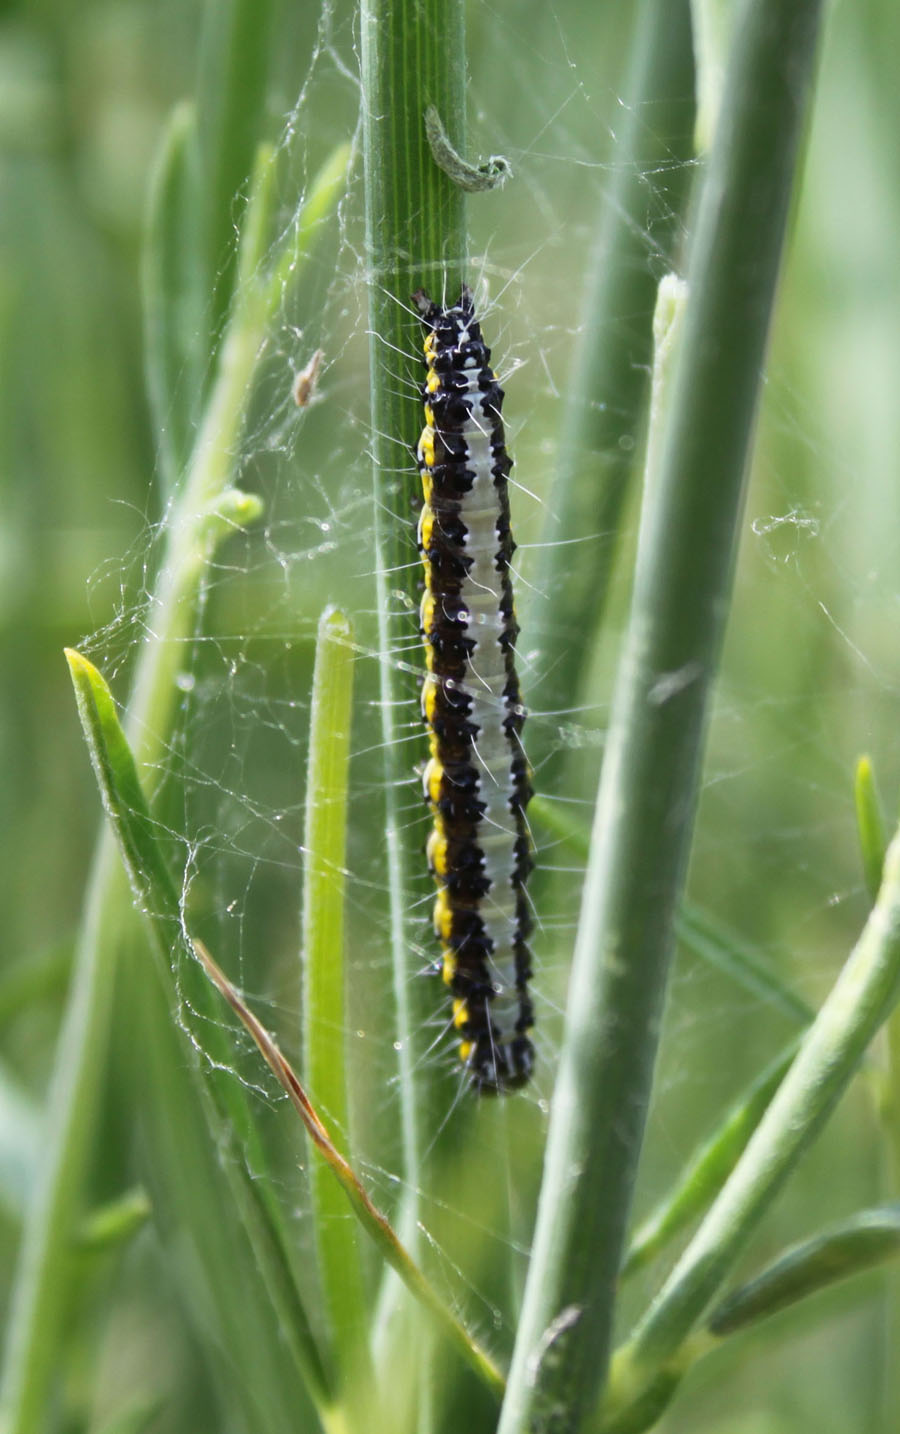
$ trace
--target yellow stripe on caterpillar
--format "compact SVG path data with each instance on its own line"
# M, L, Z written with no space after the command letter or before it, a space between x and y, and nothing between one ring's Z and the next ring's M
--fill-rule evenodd
M430 833L426 843L426 856L430 870L437 878L446 876L448 869L448 844L442 827L437 822Z
M446 945L451 938L454 911L448 900L446 890L441 887L436 898L433 909L433 925L436 936Z

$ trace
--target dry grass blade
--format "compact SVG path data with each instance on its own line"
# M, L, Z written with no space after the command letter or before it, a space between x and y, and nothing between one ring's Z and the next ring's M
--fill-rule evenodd
M505 1378L493 1361L439 1298L423 1273L411 1258L384 1215L375 1206L352 1168L336 1148L293 1069L277 1045L201 942L193 938L193 948L204 970L251 1036L267 1064L290 1098L317 1149L342 1185L357 1216L384 1256L416 1299L436 1317L445 1332L471 1367L499 1398L505 1389Z

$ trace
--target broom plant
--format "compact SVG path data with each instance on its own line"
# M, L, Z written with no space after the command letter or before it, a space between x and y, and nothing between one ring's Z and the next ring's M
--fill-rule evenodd
M242 486L239 455L271 329L288 296L301 297L346 184L353 150L343 143L325 159L279 240L276 197L282 155L262 142L267 56L274 36L270 9L238 0L208 10L198 103L175 110L154 176L144 262L147 374L162 484L163 538L122 718L104 676L80 651L68 651L77 707L108 823L95 854L9 1318L0 1408L1 1434L41 1434L55 1427L68 1312L79 1298L73 1251L120 1252L139 1238L150 1213L169 1236L185 1224L194 1327L221 1375L223 1425L275 1433L448 1429L465 1406L471 1429L510 1434L638 1434L659 1424L691 1367L793 1303L893 1258L900 1248L897 1207L884 1203L811 1228L753 1275L734 1271L761 1222L888 1022L891 1068L882 1082L868 1059L866 1088L883 1117L896 1108L896 1002L900 986L900 835L889 842L867 759L856 770L857 819L871 913L835 985L817 1010L739 934L683 896L709 718L728 612L768 339L809 114L822 17L820 0L742 0L727 25L721 7L642 0L630 20L629 112L618 175L599 223L536 587L526 606L545 660L559 635L540 616L541 595L557 588L566 641L562 664L544 663L553 700L575 705L589 689L614 553L626 554L629 454L645 429L642 508L633 583L592 827L565 813L554 790L583 769L566 751L540 753L551 784L530 807L535 832L587 864L534 1227L508 1196L522 1172L518 1115L466 1096L448 1138L448 1073L434 1057L433 986L420 978L421 840L410 757L420 656L413 450L422 422L416 289L452 303L472 274L468 233L474 205L502 207L516 165L470 154L466 130L466 37L462 1L364 0L359 14L382 800L391 969L389 1025L400 1136L394 1207L382 1209L360 1141L355 1096L371 1072L356 1070L349 991L360 960L346 927L356 658L363 649L349 616L329 605L319 621L310 704L303 842L301 1060L293 1063L237 981L196 928L189 872L176 870L163 770L178 726L181 676L204 625L209 577L226 541L263 517L262 501ZM645 1217L636 1219L633 1194L650 1103L671 956L676 941L792 1027ZM140 1187L90 1210L89 1172L117 1012L141 1011L134 1056L145 1084L149 1154ZM430 1238L442 1202L497 1238L483 1280L509 1324L486 1332L464 1302L465 1284L483 1279L462 1261L455 1290ZM603 528L604 540L572 577L558 536L574 527ZM656 224L659 257L671 269L685 229L684 281L650 270L642 235ZM643 168L673 162L663 213L647 202ZM107 1428L152 1426L157 1404L139 1399ZM300 1166L307 1235L299 1239L288 1166ZM251 1092L272 1077L285 1102L263 1111ZM704 145L685 209L690 133ZM200 326L216 341L210 365L191 346ZM297 402L307 405L321 356L316 354ZM655 103L651 152L643 148L645 109ZM509 1189L486 1189L485 1159ZM698 124L688 97L696 56ZM611 319L625 304L628 340ZM21 1204L17 1175L3 1196Z

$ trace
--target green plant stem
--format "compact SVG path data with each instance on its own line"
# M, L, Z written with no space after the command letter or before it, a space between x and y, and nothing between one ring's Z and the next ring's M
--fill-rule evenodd
M689 0L642 0L635 10L631 60L609 188L604 192L584 298L580 310L558 458L539 551L539 564L528 590L535 595L523 604L523 631L541 634L548 674L528 694L531 705L554 709L574 705L585 677L604 610L617 550L622 512L640 438L652 347L652 324L659 275L670 265L681 209L688 182L693 120L693 70ZM579 542L579 562L573 563L571 541ZM589 541L593 560L586 561L581 546Z
M346 1157L349 1153L345 993L344 916L349 770L354 655L350 622L341 611L328 608L320 618L312 687L304 846L303 921L303 1044L306 1080L315 1103L324 1110L337 1133L334 1143ZM311 1166L312 1199L322 1293L332 1342L340 1364L344 1399L357 1392L364 1406L371 1394L372 1380L367 1341L367 1309L356 1225L347 1218L345 1198L324 1163L314 1159Z
M423 866L424 822L410 821L413 758L408 739L409 720L415 720L416 674L421 667L417 620L420 574L415 541L415 513L421 502L411 456L424 420L418 389L421 382L421 326L411 310L410 296L418 287L456 295L463 277L466 246L464 195L434 162L425 133L425 109L434 104L455 150L465 153L465 56L462 0L422 5L419 0L364 0L361 19L367 255L369 279L370 377L383 746L385 755L385 832L400 1089L404 1187L411 1193L421 1188L422 1156L434 1120L428 1085L434 1065L423 1057L430 1035L426 1009L434 994L418 976L420 971L418 901L425 887L413 883L412 873ZM416 1240L416 1194L410 1193L403 1221L404 1235L414 1247Z
M113 837L104 829L92 863L71 988L48 1095L44 1157L25 1228L9 1318L0 1396L0 1424L5 1434L39 1434L49 1385L57 1364L57 1345L66 1286L66 1254L76 1220L106 1055L116 955L123 930L134 918ZM259 500L229 488L256 361L278 292L268 286L269 310L254 289L235 307L224 338L216 378L185 481L169 512L161 568L144 617L145 636L136 668L125 723L126 737L141 770L152 775L164 757L177 688L207 567L224 535L258 515ZM323 219L335 197L334 187L312 184L309 201Z
M605 1376L623 1239L648 1105L676 911L688 855L710 691L721 648L758 391L812 69L820 12L819 0L752 0L743 7L710 169L701 195L690 255L688 314L658 450L659 471L647 475L631 613L615 690L572 974L560 1068L554 1093L534 1247L499 1434L552 1429L564 1409L569 1430L578 1430L595 1403Z
M793 1064L733 1172L697 1232L628 1343L616 1355L610 1382L611 1408L631 1402L677 1354L728 1273L784 1181L824 1123L857 1068L871 1040L894 1006L900 989L900 833L889 846L880 896L854 949L806 1037Z
M900 1206L896 1205L862 1212L787 1250L751 1280L732 1292L714 1308L707 1324L708 1331L717 1338L732 1334L814 1294L836 1282L846 1279L900 1255Z

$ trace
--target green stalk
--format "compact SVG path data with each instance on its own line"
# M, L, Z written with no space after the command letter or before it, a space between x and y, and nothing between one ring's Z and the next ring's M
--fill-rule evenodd
M423 1059L429 1036L428 1011L440 997L430 984L419 979L420 898L425 888L412 874L423 869L424 822L410 821L409 808L414 793L409 725L417 716L415 671L422 666L416 619L420 595L420 572L415 541L415 511L421 500L411 455L424 422L418 388L422 378L421 326L411 312L410 296L418 287L455 298L463 278L466 249L464 194L435 163L426 137L425 111L433 105L455 150L462 152L465 138L465 62L462 0L422 4L420 0L363 0L361 21L367 257L369 269L370 368L383 743L385 756L385 832L400 1089L404 1187L409 1193L403 1231L414 1246L416 1238L415 1192L420 1188L422 1159L433 1126L432 1062Z
M834 1283L851 1277L900 1255L900 1206L894 1205L879 1209L865 1210L788 1249L754 1278L731 1293L713 1309L707 1328L718 1339L736 1332L819 1292Z
M66 1250L75 1224L105 1063L116 957L121 935L134 918L112 835L104 829L92 865L69 998L48 1097L44 1157L26 1224L11 1306L0 1395L0 1425L6 1434L39 1434L50 1383L57 1364L57 1348L66 1289ZM142 772L154 774L165 755L177 688L176 680L195 621L198 597L215 550L228 533L259 516L259 500L230 487L239 438L267 323L283 295L263 282L248 288L237 302L222 343L216 377L184 484L169 511L161 568L143 620L147 636L141 648L125 723L126 738ZM335 184L313 183L308 204L323 218L336 198ZM260 170L260 183L248 203L247 232L254 233L259 206L269 200L264 168ZM305 267L300 262L294 272L295 282ZM308 258L312 235L300 258Z
M763 1214L841 1097L874 1035L891 1012L900 991L900 833L889 846L879 898L854 949L806 1037L793 1064L723 1190L630 1340L615 1356L610 1384L611 1408L630 1402L673 1360L739 1256Z
M344 916L348 789L354 655L350 623L341 611L327 608L320 619L313 676L304 844L305 860L303 891L303 1042L306 1080L314 1101L325 1112L337 1134L334 1143L345 1157L349 1152L345 995ZM344 1396L355 1390L370 1392L372 1381L367 1342L367 1309L356 1225L347 1218L345 1198L323 1161L311 1161L311 1193L323 1300L333 1345L341 1367Z
M659 271L670 265L691 158L693 72L689 0L642 0L636 10L630 67L609 189L604 192L584 299L580 310L558 458L539 551L540 560L524 615L523 631L539 630L545 652L553 655L545 678L529 695L530 704L552 709L574 705L591 659L610 584L627 488L641 434L652 345L652 326Z
M659 446L659 471L647 475L631 615L616 685L576 947L533 1253L499 1434L547 1430L565 1409L568 1429L577 1431L597 1400L606 1370L623 1239L647 1111L678 902L688 855L710 690L720 653L759 386L818 31L820 0L749 0L743 8L708 177L703 187L690 254L688 314Z

